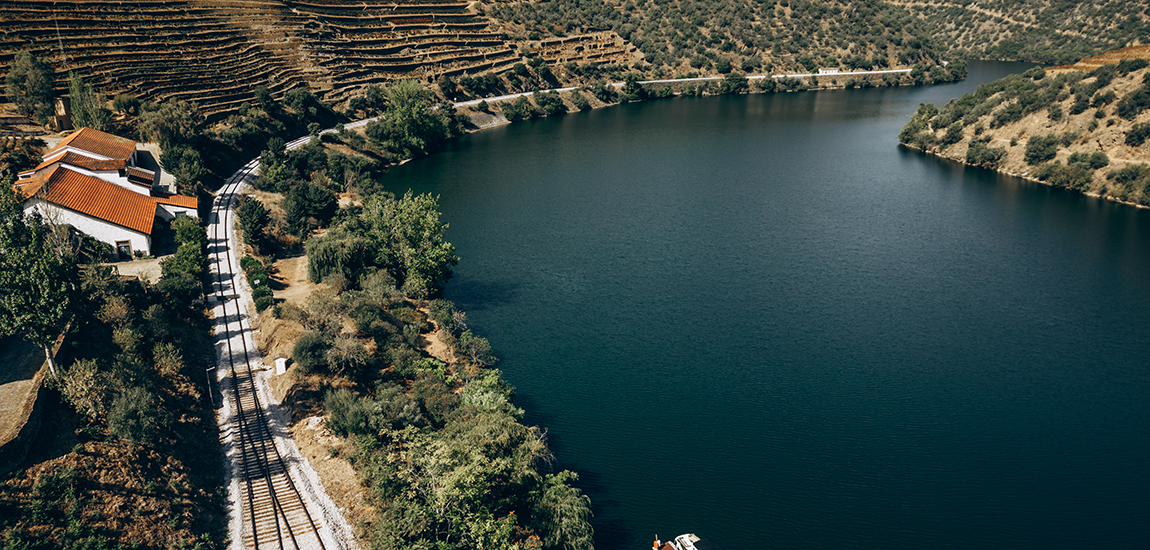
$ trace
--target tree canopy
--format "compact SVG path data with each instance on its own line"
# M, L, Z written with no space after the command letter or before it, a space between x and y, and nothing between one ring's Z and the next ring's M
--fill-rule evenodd
M70 318L77 275L74 260L60 256L51 242L52 229L37 216L25 217L21 199L13 192L10 179L0 185L0 220L0 335L21 334L44 349L51 369L55 374L55 364L50 349Z
M19 51L15 55L6 78L8 100L16 105L18 111L26 116L32 117L43 123L51 112L52 91L54 75L51 65L28 51Z

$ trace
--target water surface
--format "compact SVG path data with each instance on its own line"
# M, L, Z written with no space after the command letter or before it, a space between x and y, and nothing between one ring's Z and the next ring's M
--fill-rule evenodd
M447 152L393 170L390 188L437 193L461 260L446 295L467 311L471 327L491 340L530 423L546 427L560 467L577 470L594 506L598 549L647 549L653 536L695 532L730 548L1144 548L1150 539L1150 399L1150 277L1150 213L943 161L898 147L896 135L920 102L939 103L1026 65L974 63L967 82L941 86L661 100L512 125L459 139Z

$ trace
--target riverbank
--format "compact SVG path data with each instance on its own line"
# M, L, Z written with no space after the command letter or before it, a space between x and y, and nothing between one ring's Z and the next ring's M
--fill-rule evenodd
M1104 64L1088 72L1071 68L1033 69L980 86L976 92L951 101L940 109L931 104L923 104L898 136L904 146L969 165L989 168L1008 175L1137 207L1150 207L1150 119L1150 68L1146 59L1131 58L1119 63Z
M837 69L823 69L818 73L744 75L733 73L725 76L699 77L603 83L595 86L573 86L518 93L454 102L453 107L469 117L472 123L467 130L476 131L501 126L520 120L546 117L646 100L685 95L696 96L719 95L735 93L766 93L897 86L951 82L964 79L967 71L965 61L937 65L881 70L841 72ZM562 102L562 109L550 106L557 100ZM360 121L346 127L365 125L370 121ZM515 111L509 114L506 110L510 105Z

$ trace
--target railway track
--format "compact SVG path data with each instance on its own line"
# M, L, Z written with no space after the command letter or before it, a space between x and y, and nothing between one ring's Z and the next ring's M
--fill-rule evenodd
M331 528L324 537L324 526L315 505L309 506L308 491L301 491L292 475L293 463L303 462L299 456L285 456L285 451L278 442L257 379L262 366L259 354L250 338L238 280L239 263L228 242L232 231L232 209L245 184L258 173L258 159L250 162L234 174L219 191L213 204L208 227L210 265L213 275L212 296L216 305L217 335L221 358L217 371L217 378L229 412L228 421L221 424L231 442L233 485L238 481L238 502L233 502L233 516L239 516L239 532L233 527L233 548L260 550L341 550L345 544L331 544ZM305 138L288 144L293 148L307 142Z

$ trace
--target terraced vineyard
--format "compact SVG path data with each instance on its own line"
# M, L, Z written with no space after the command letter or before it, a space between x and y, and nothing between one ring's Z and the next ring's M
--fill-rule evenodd
M146 100L187 100L197 102L211 121L235 112L242 103L255 101L255 87L265 84L277 98L294 87L307 86L329 101L339 102L369 84L410 76L431 83L440 76L501 72L522 61L517 45L506 40L498 23L466 1L436 0L360 1L328 0L148 0L126 2L118 0L6 0L0 4L0 65L7 66L18 50L28 50L54 64L57 96L66 93L68 71L76 71L107 94L129 93ZM562 54L550 43L547 58L597 63L614 62L633 48L613 33L594 33L566 38Z

